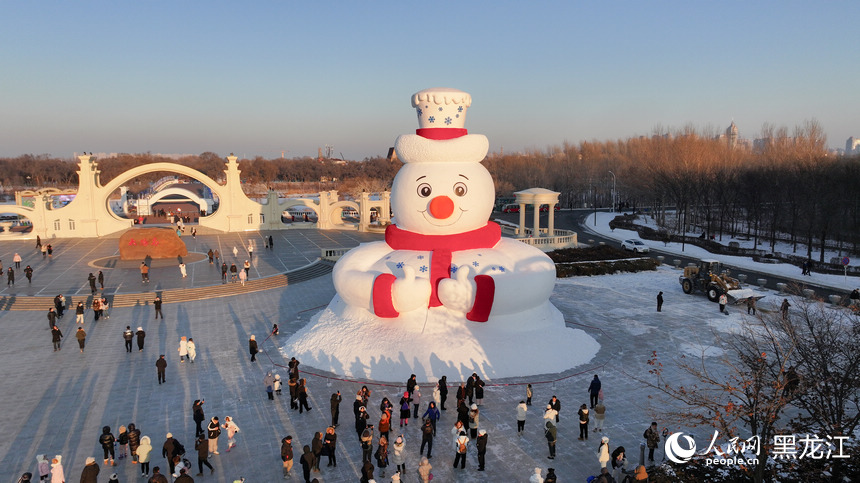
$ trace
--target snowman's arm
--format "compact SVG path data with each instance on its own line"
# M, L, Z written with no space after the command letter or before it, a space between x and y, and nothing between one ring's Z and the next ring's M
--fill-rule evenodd
M390 274L383 274L379 270L370 268L392 251L385 242L371 242L360 246L350 251L338 260L333 270L332 276L335 288L340 297L349 305L363 308L373 311L372 298L376 279L383 275L395 276Z
M516 261L511 272L494 277L494 291L495 295L492 310L492 314L510 314L519 312L545 303L549 298L555 285L556 277L555 265L549 257L541 251L531 246L515 240L503 239L496 248L504 253L510 259ZM478 301L476 296L476 306Z

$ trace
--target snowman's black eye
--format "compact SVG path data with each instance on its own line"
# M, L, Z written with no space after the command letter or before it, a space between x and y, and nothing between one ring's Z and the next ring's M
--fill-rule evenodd
M432 189L430 185L427 183L422 183L418 186L417 191L420 197L424 198L428 197L432 193Z
M460 197L464 196L467 192L467 187L465 183L459 182L454 185L454 191L455 195Z

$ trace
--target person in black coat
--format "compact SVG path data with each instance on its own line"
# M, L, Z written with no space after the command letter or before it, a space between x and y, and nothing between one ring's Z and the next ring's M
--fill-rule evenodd
M102 447L104 454L104 464L113 466L115 465L114 461L115 455L114 444L116 440L109 426L104 426L102 429L102 433L99 438L99 442Z
M330 399L331 419L331 426L335 427L338 425L339 413L339 405L342 399L340 391L338 391L332 395Z
M439 391L440 399L440 410L446 410L445 405L448 395L447 376L443 375L438 382Z
M157 372L159 384L166 383L166 370L167 364L163 353L156 362ZM171 474L173 471L171 469Z
M331 467L332 466L336 467L336 448L337 436L334 427L328 427L324 439L324 454L328 456L328 464L327 466Z
M64 310L65 310L63 297L61 295L57 295L54 299L54 306L56 310L57 314L58 317L62 318Z
M97 276L97 280L102 290L103 288L104 290L104 275L102 271L99 271Z
M89 273L88 278L89 286L90 284L91 293L95 294L97 290L96 283L96 277L91 273Z
M139 351L142 351L144 347L145 339L146 334L142 327L138 327L137 330L136 334L137 340L137 344Z
M158 319L160 315L162 320L164 319L164 318L162 310L163 301L158 296L154 299L153 304L153 305L155 312L155 319Z
M375 468L370 461L365 461L365 462L361 470L361 476L360 483L367 483L374 479L374 472Z
M303 454L300 460L300 463L302 467L303 476L306 483L310 483L310 476L311 470L315 464L315 457L309 445L305 445L303 449Z
M50 308L47 314L47 318L49 321L49 329L54 329L52 328L56 325L57 315L56 311L54 308Z
M480 429L478 432L478 437L476 438L476 442L478 462L478 471L485 471L485 457L487 449L488 437L486 430Z
M598 398L602 385L598 377L599 376L595 374L589 386L588 390L590 397L590 408L594 408L598 401Z
M196 425L196 431L195 436L200 436L205 433L202 427L202 422L205 421L205 416L204 412L203 407L205 400L194 400L192 407L193 415L193 419Z
M128 426L128 439L129 451L131 455L134 462L138 462L138 458L137 451L140 445L141 430L137 429L134 423L130 423Z
M166 439L162 448L162 456L168 460L169 468L171 474L175 473L175 457L183 455L185 452L183 445L173 437L172 433L166 433Z
M551 407L552 409L556 411L556 413L555 422L559 422L559 417L561 405L560 406L560 401L554 394L551 399L548 403Z
M61 350L61 340L63 335L60 329L56 325L52 329L52 339L54 351L58 351Z
M254 335L250 335L249 346L249 351L251 358L249 359L253 362L256 361L256 354L259 352L257 342Z
M289 435L282 439L281 452L281 457L283 464L283 475L285 479L291 476L290 473L293 466L294 460L293 450L292 445L292 437Z
M469 405L474 403L473 396L474 398L474 385L477 379L477 374L473 373L469 378L466 383L465 390L466 395L469 400Z
M409 397L411 398L417 384L416 376L415 374L411 374L410 378L407 380L406 384L407 392L409 393Z
M663 293L664 292L660 291L657 296L657 312L661 312L662 307L663 303Z

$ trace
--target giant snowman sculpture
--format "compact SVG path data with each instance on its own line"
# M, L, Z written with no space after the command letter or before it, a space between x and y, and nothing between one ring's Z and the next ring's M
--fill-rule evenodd
M490 148L486 136L466 133L465 117L472 100L469 94L455 89L435 88L414 93L411 104L416 108L420 127L415 134L399 135L394 146L398 157L404 164L393 181L391 204L395 223L387 227L384 241L363 244L344 255L332 270L336 295L327 308L312 318L310 323L288 340L282 350L287 355L297 357L305 365L353 377L390 381L406 380L412 372L422 381L432 381L446 374L450 380L464 380L475 371L487 378L509 377L559 372L584 363L595 355L600 345L582 330L567 328L561 313L548 301L555 285L555 265L542 251L511 238L502 238L499 225L489 221L496 195L491 175L481 163Z

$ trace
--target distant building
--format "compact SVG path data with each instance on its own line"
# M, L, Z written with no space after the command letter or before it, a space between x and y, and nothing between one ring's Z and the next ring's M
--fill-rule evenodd
M739 131L737 126L733 120L730 125L726 130L726 137L728 142L728 146L730 149L736 147L738 143Z
M845 156L851 156L860 154L860 138L852 136L847 139L845 147Z

